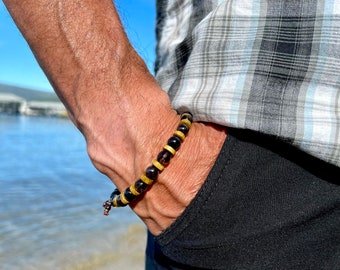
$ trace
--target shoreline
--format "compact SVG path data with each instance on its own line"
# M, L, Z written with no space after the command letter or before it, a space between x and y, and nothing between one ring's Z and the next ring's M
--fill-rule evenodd
M145 257L146 235L146 229L143 225L139 224L131 224L124 233L118 236L114 243L111 244L116 247L114 247L114 252L108 253L100 253L94 254L85 261L79 262L65 269L69 270L106 270L113 269L118 269L141 270L145 268Z

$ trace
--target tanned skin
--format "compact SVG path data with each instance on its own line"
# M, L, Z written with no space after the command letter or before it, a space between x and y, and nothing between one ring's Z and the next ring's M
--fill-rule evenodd
M86 139L88 153L95 167L110 178L121 192L135 182L160 151L179 123L179 116L171 107L168 96L159 86L129 42L122 26L113 2L109 0L94 1L90 0L3 0L5 4L28 43L57 94L65 105L71 119ZM219 153L226 136L225 129L212 124L194 123L184 143L169 165L160 175L156 183L139 199L131 205L132 210L141 218L154 235L160 234L180 215L194 197L206 179Z

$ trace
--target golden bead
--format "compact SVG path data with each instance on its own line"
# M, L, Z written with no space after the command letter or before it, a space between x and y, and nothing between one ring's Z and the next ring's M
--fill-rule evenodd
M121 202L126 205L127 204L129 204L129 202L126 198L124 193L121 193L120 196Z
M164 166L159 162L156 160L155 159L152 163L159 171L163 171L164 170Z
M183 132L176 130L174 133L174 135L180 138L182 142L183 140L184 142L185 136L185 134Z
M192 123L187 119L182 119L180 122L180 124L186 124L184 125L188 126L189 130L191 127Z
M130 190L132 194L136 196L140 195L140 193L136 190L135 185L135 183L134 183L130 186Z
M144 174L142 174L140 178L145 184L150 185L153 183L153 180L149 178Z
M118 200L117 202L118 196L115 196L112 202L113 206L115 207L119 207Z
M176 154L176 150L172 147L168 145L166 145L165 144L164 149L168 151L174 156Z

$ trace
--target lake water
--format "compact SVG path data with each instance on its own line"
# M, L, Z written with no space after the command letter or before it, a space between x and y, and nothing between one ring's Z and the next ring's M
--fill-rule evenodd
M144 269L145 229L141 222L129 208L113 209L108 217L103 215L102 202L106 200L115 187L110 180L95 170L88 158L82 136L68 119L0 115L0 269L4 270L29 269L135 269Z

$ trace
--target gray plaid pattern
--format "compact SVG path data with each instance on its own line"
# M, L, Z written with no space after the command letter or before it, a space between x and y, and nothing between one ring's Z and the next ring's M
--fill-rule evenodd
M163 0L158 2L158 15L157 34L159 44L157 51L156 77L163 88L171 96L173 108L192 111L196 120L213 122L227 126L255 130L278 137L321 159L340 166L340 75L340 1L300 0L282 0L224 1L182 0Z

